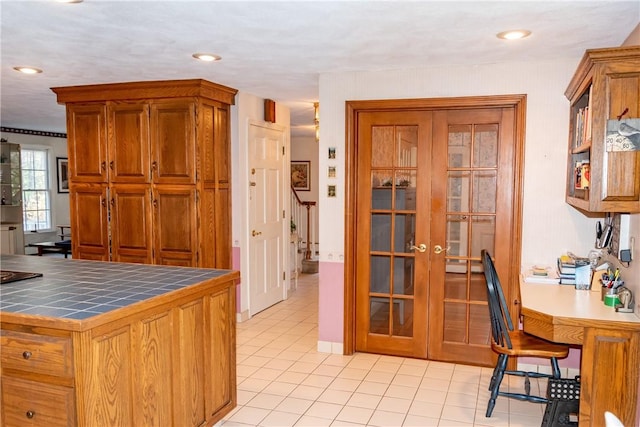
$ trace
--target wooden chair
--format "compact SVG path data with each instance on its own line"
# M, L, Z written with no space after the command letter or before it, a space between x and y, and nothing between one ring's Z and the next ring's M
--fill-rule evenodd
M495 267L490 255L485 249L481 253L487 287L488 303L490 315L492 334L491 348L499 356L493 372L489 387L491 393L486 412L486 417L490 417L494 408L497 396L503 396L520 400L541 403L548 403L548 398L530 394L530 378L560 378L560 371L557 359L567 357L570 348L565 345L553 343L526 333L521 330L514 330L511 318ZM509 357L520 357L523 356L543 358L550 359L552 374L547 374L506 369ZM505 374L525 377L525 393L505 392L500 390L500 386Z

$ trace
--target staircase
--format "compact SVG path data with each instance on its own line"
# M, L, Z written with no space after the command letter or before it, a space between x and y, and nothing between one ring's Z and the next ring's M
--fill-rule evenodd
M291 234L296 233L297 237L296 250L303 255L301 263L301 273L313 274L318 272L318 260L313 258L317 252L317 243L314 223L315 225L316 205L316 201L302 201L295 190L292 185L291 190Z

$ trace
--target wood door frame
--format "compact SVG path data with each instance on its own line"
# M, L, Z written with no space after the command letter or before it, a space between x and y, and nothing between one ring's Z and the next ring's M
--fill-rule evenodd
M510 250L512 263L508 268L508 276L505 285L509 286L508 295L512 296L508 302L510 311L515 321L519 316L519 281L522 237L521 232L524 171L524 150L526 107L526 94L439 98L346 101L345 134L346 145L345 150L345 250L344 277L344 328L343 353L347 355L355 353L355 333L356 312L355 307L356 283L356 240L357 204L356 189L358 169L357 164L358 153L357 138L358 114L362 112L386 111L393 112L422 110L469 109L504 107L513 107L515 112L514 141L514 164L513 237Z

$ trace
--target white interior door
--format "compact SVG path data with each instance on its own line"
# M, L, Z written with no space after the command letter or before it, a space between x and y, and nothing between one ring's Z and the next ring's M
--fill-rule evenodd
M250 184L249 199L249 249L250 253L249 270L249 310L251 316L286 298L286 283L284 275L285 257L285 245L289 244L285 236L285 219L284 188L285 180L284 131L255 124L249 124L249 180Z

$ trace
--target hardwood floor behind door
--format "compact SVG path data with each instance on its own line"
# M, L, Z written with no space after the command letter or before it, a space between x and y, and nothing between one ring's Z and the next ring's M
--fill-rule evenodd
M347 249L345 307L345 353L360 351L491 366L493 357L490 347L490 329L480 251L487 248L494 256L512 314L516 313L515 300L520 254L521 185L522 129L524 96L515 96L396 101L356 101L348 103L349 131L347 185Z

